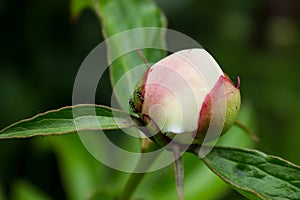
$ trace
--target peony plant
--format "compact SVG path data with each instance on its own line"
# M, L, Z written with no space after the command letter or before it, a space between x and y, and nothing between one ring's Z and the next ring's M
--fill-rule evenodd
M175 173L178 199L183 199L183 166L180 145L184 144L189 146L187 152L199 157L208 168L234 189L250 199L300 199L300 167L280 158L249 149L216 146L204 157L199 156L200 149L206 146L205 141L215 140L235 123L246 130L245 126L235 121L240 107L240 82L236 86L221 69L214 59L203 49L195 48L182 50L164 58L164 53L146 51L146 58L155 58L155 64L142 75L129 102L132 111L132 115L123 111L100 105L90 104L85 104L69 106L39 114L31 118L20 121L0 130L0 139L24 138L36 136L43 136L56 135L86 131L120 130L124 128L132 128L137 131L140 124L145 125L144 133L152 140L145 138L141 139L141 152L149 153L165 146L156 136L163 136L167 141L176 140L173 146ZM148 35L149 31L146 27L166 27L166 20L164 16L151 1L141 0L137 5L136 1L128 0L125 5L122 0L98 1L83 1L73 0L72 7L75 14L87 7L94 9L102 23L104 37L108 39L118 33L137 27L144 27L142 38L137 38L133 34L125 40L109 41L107 50L109 57L113 57L113 51L123 50L128 48L137 49L136 42L160 49L164 46L164 40L160 31ZM93 184L98 182L93 180L83 188L80 181L78 190L70 190L71 186L77 184L74 178L82 175L75 170L67 188L73 193L85 191L83 196L70 195L82 199L90 195L90 199L114 199L127 200L132 198L139 184L146 173L132 173L121 193L117 187L113 193ZM110 74L113 87L122 76L136 66L137 60L132 54L130 56L122 55L118 61L110 64ZM152 163L144 162L146 156L142 154L138 165L149 167ZM75 163L78 168L72 166L67 170L82 169L85 163L80 161ZM123 162L118 160L108 151L105 157L114 162ZM94 177L93 168L84 173L91 173L89 177ZM125 95L119 94L118 99L129 98ZM150 194L148 185L144 186ZM145 192L143 199L149 197ZM85 95L85 88L80 88ZM90 115L91 109L95 115ZM151 45L147 38L151 38ZM78 115L73 116L75 110ZM162 188L161 194L166 191ZM117 115L118 121L113 117ZM87 189L90 184L94 186ZM194 198L199 199L199 194ZM156 199L161 198L157 194ZM129 79L128 85L132 84ZM210 134L212 129L214 134ZM149 131L152 135L147 135ZM74 159L78 156L74 154Z

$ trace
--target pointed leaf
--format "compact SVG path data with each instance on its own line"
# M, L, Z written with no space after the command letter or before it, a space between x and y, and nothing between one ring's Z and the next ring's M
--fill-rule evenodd
M166 27L166 19L162 13L151 0L101 0L99 3L99 8L98 13L102 23L104 37L110 39L107 40L110 69L111 82L114 87L117 85L118 81L122 80L115 89L115 93L118 101L124 110L128 108L128 100L137 82L145 71L146 70L146 66L143 60L136 50L141 49L145 57L149 63L154 63L161 59L165 56L165 52L157 49L163 49L165 45L164 36L164 30L159 28ZM136 29L133 31L127 31L132 29Z
M4 129L0 131L0 139L19 138L23 138L35 136L42 136L58 134L64 134L78 131L79 130L109 130L132 127L136 125L135 124L127 113L104 106L96 105L82 104L84 105L69 106L39 114L31 118L23 120L11 125ZM73 112L77 113L76 114L76 118L73 117Z
M242 194L251 199L293 199L300 199L300 167L282 159L274 156L267 155L261 152L254 150L243 149L224 147L215 147L203 160L206 165L215 173L231 186ZM198 154L197 149L194 153Z

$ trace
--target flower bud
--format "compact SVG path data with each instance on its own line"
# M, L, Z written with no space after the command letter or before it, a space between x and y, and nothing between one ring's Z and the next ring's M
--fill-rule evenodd
M203 49L190 49L177 52L161 60L148 69L138 83L134 92L133 97L130 101L132 111L138 114L146 125L149 119L153 120L160 132L171 138L180 134L186 137L192 138L193 143L202 144L210 126L219 126L221 133L211 137L209 140L214 140L222 133L225 133L233 124L237 116L240 106L240 100L239 83L236 88L231 80L226 76L211 55ZM216 120L212 120L213 116L218 116ZM183 140L178 142L186 143Z

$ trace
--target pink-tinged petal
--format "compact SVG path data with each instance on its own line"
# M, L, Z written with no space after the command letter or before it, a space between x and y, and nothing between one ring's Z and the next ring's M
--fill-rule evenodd
M241 101L239 88L240 84L240 81L238 81L238 85L239 86L235 87L232 81L226 76L221 76L215 86L212 90L206 97L203 103L199 116L199 125L198 132L196 136L196 140L203 141L204 137L205 137L208 130L209 126L222 126L222 134L226 132L233 124L236 118L240 108ZM225 116L225 120L219 120L219 123L223 124L211 124L212 112L212 100L217 98L222 98L225 102L226 107ZM210 140L217 139L215 138L210 138Z

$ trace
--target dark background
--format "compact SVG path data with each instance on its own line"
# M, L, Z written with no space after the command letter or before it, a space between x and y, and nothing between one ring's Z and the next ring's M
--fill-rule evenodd
M300 94L299 90L300 64L300 1L294 0L243 0L207 1L189 0L185 1L157 0L157 4L168 18L169 28L177 30L194 38L212 54L221 66L230 76L241 76L241 83L242 101L250 105L253 111L255 126L255 131L261 139L256 148L270 154L277 155L300 165ZM23 118L27 118L39 113L71 104L72 89L77 70L85 57L93 48L103 40L101 34L101 26L93 11L84 11L77 20L71 18L69 1L61 0L28 1L6 0L0 0L0 42L1 46L0 59L0 129ZM10 194L11 190L10 186L16 179L23 178L28 179L42 188L54 199L66 199L59 175L56 155L50 151L46 153L34 151L35 139L24 140L7 140L0 141L0 184L4 189L5 193ZM98 103L107 104L107 99L97 99ZM232 194L224 199L238 198L236 193Z

